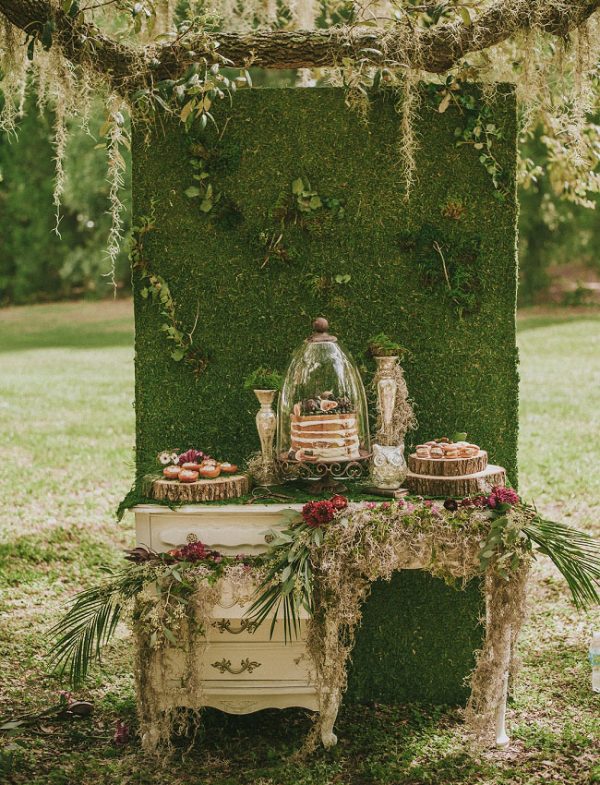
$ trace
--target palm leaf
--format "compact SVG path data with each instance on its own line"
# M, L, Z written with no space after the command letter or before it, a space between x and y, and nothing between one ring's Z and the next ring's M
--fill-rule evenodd
M576 607L585 608L600 603L600 541L586 534L564 524L545 520L537 516L522 529L530 540L536 544L540 552L545 554L552 560L567 582Z
M54 641L49 652L51 667L61 674L67 672L70 683L75 687L79 686L86 678L91 664L100 660L102 649L112 637L120 620L123 604L132 598L143 586L145 579L141 571L131 567L113 576L99 585L80 592L65 615L49 632L49 637Z
M272 637L280 610L283 622L284 638L286 642L299 635L300 628L299 609L301 605L310 605L311 601L307 596L307 589L310 585L310 568L309 553L305 546L295 541L290 549L289 537L287 542L279 544L274 551L274 559L264 579L258 587L256 593L256 599L247 612L247 616L258 625L271 617L270 636ZM299 584L300 594L296 591Z

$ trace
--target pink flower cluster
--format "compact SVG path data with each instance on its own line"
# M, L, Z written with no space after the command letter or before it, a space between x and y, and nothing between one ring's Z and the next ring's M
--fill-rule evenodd
M487 496L483 495L464 499L460 502L460 507L475 507L480 508L489 507L493 509L501 505L506 505L513 506L520 503L520 498L516 492L512 489L499 486L493 486L491 493Z
M302 516L306 524L312 528L318 528L331 522L334 518L337 512L345 509L348 505L348 501L344 496L338 495L334 495L330 500L316 501L312 501L305 504L302 509Z
M179 465L183 465L185 463L200 463L204 459L210 457L202 452L202 451L194 449L189 449L183 453L178 456L175 462Z

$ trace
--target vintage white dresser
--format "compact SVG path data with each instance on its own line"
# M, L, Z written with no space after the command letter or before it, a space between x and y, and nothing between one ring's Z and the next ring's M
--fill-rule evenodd
M214 607L208 634L208 645L198 654L205 659L200 665L203 683L203 704L229 713L244 714L267 708L303 707L312 710L319 709L318 696L310 677L310 660L302 638L285 643L282 622L278 621L271 639L269 620L257 628L244 617L247 606L240 603L229 587L225 587L218 605ZM137 544L146 546L157 552L165 551L186 543L191 536L226 555L248 554L256 555L266 550L269 538L268 530L286 525L283 510L300 509L299 505L206 505L183 506L174 511L162 505L142 505L134 508ZM185 705L185 691L182 687L175 659L168 686L175 696L180 693L180 703Z
M341 696L336 695L327 700L318 695L311 673L311 662L302 635L296 640L285 643L280 620L271 639L269 620L256 629L244 616L246 607L226 587L219 602L213 609L207 644L198 654L203 660L199 665L203 686L203 704L234 714L245 714L267 708L303 707L321 712L321 738L326 748L334 745L337 739L333 731ZM186 543L191 535L207 545L227 555L245 554L255 555L265 551L269 540L269 529L284 528L287 522L283 512L291 509L299 511L301 505L187 505L174 510L158 505L145 505L134 507L137 545L145 545L158 552L165 551ZM181 660L174 649L173 660L165 686L169 693L168 705L187 706L187 693L181 677ZM504 748L509 742L505 726L507 672L503 692L497 708L497 745ZM422 566L417 559L411 568L417 569Z

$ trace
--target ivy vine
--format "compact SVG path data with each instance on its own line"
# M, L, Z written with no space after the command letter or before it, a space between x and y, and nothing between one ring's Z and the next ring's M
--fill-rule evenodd
M292 181L290 188L279 193L277 200L270 212L269 217L271 221L270 225L259 233L259 241L263 249L264 253L261 269L265 267L269 262L273 258L288 262L298 257L298 253L290 243L287 231L292 227L304 229L308 227L310 220L316 216L328 213L336 219L341 219L346 215L343 201L335 197L321 195L318 191L314 189L306 178L298 177Z
M453 102L458 108L463 118L463 124L455 128L454 133L456 146L471 145L479 154L479 161L491 178L495 189L494 196L499 201L504 202L510 196L510 176L497 160L494 153L494 142L503 138L503 134L494 121L494 113L491 107L485 102L478 101L475 96L462 90L465 83L460 77L449 74L442 85L429 85L428 89L437 102L438 113L444 113Z
M191 330L184 328L177 315L175 302L168 283L165 278L150 270L145 253L145 237L156 228L155 202L153 200L150 215L140 217L137 225L132 228L132 238L130 254L132 269L137 270L143 285L139 293L143 299L148 300L158 307L162 319L161 332L163 332L170 347L170 357L176 362L184 361L191 366L196 375L201 374L208 362L208 358L200 348L193 345L193 337L199 318L199 307Z

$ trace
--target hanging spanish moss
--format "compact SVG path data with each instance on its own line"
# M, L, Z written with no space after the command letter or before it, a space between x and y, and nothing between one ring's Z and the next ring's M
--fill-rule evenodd
M11 24L19 14L10 3L5 14L0 0L0 62L4 103L0 116L0 131L14 132L22 115L27 89L35 89L41 110L47 105L55 112L56 183L53 200L58 217L64 182L64 159L70 119L76 115L86 128L92 90L110 97L107 118L112 127L106 138L110 212L113 222L106 252L112 269L122 234L122 211L118 196L123 170L119 146L127 142L126 125L111 121L133 109L150 119L156 106L180 114L183 86L173 90L167 101L158 94L163 80L182 73L194 60L243 68L263 64L260 48L269 42L252 36L258 31L306 31L294 39L285 39L265 56L269 65L297 69L299 84L311 85L329 77L345 86L348 106L368 123L370 92L382 86L396 90L399 119L398 173L408 199L417 178L415 159L419 144L414 132L415 118L420 111L417 84L423 80L440 84L438 111L453 103L461 109L460 85L475 80L483 84L483 96L491 96L498 81L514 81L521 108L523 135L542 127L542 140L550 153L546 171L557 195L591 208L591 195L600 191L600 177L596 172L600 131L590 118L597 101L600 24L596 3L566 0L482 0L478 3L415 4L406 0L359 0L354 2L303 0L210 0L198 14L197 4L162 0L156 3L137 3L128 11L119 4L105 3L81 8L76 2L47 2L48 22ZM336 25L325 40L329 50L328 63L309 64L323 38L309 39L330 24ZM520 168L525 184L533 179L536 167L527 162ZM239 36L219 47L224 34ZM286 52L294 51L291 64L286 66Z

